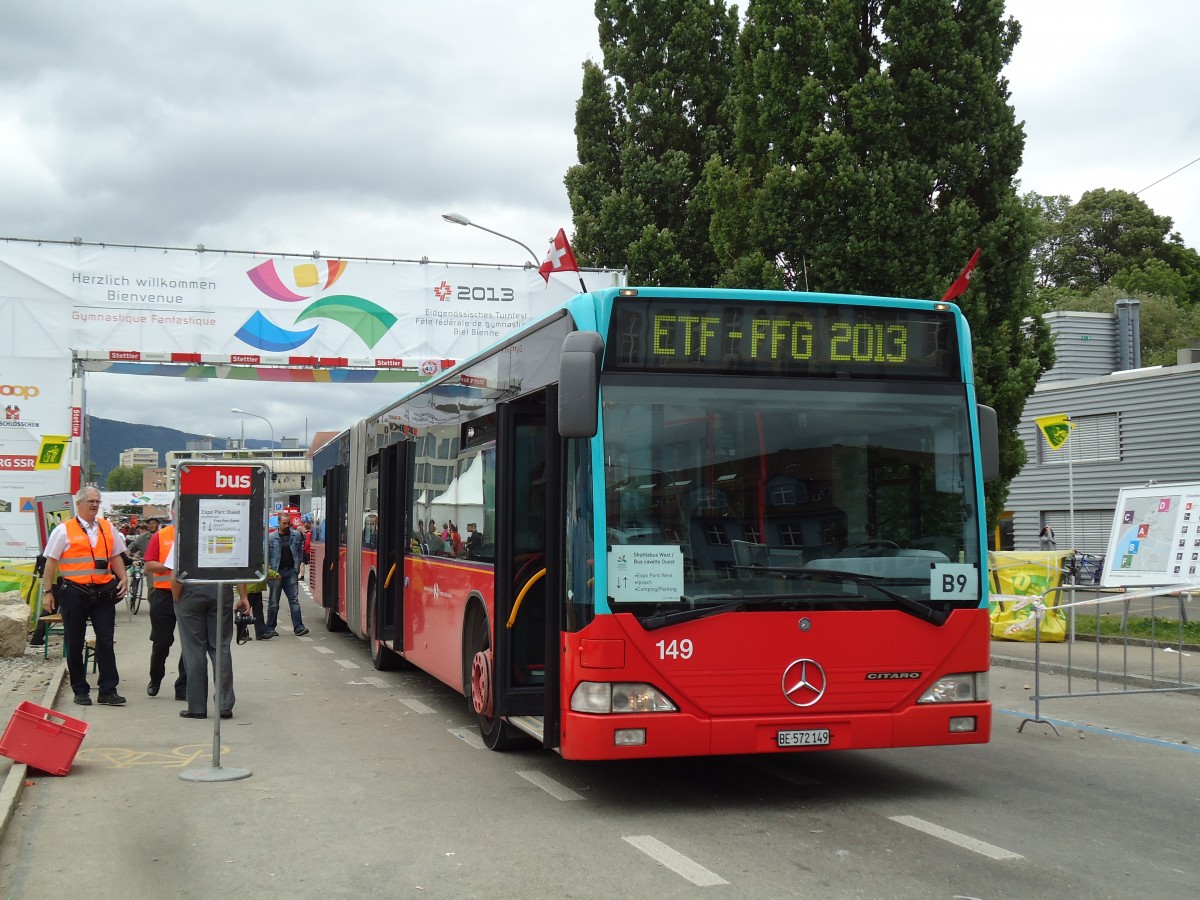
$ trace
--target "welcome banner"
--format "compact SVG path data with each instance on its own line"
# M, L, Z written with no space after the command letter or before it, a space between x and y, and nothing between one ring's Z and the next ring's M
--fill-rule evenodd
M0 242L0 301L4 303L8 352L18 348L23 356L62 356L74 351L104 352L119 360L138 352L215 355L250 364L277 355L335 359L383 368L417 367L427 360L465 359L578 292L578 283L556 275L547 284L535 269L270 255L222 251L132 248L7 240ZM618 272L593 276L611 285Z

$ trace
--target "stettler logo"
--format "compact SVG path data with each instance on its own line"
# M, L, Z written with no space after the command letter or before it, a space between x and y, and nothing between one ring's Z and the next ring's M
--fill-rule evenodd
M821 665L812 659L802 658L791 663L783 673L782 684L783 693L788 702L798 707L807 707L813 705L820 700L826 691L827 683L826 675Z

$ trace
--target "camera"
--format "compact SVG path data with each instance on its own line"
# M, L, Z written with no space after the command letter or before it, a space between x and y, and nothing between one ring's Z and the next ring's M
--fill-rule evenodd
M253 624L256 620L252 614L239 611L235 613L234 622L236 630L236 642L240 645L249 641L249 625Z

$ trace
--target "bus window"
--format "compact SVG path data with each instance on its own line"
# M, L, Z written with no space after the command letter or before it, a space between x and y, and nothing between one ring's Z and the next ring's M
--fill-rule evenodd
M565 495L569 500L565 541L566 608L564 618L564 628L569 631L578 631L589 623L595 616L593 592L594 585L592 475L590 449L586 441L574 440L569 442L567 452L567 482Z

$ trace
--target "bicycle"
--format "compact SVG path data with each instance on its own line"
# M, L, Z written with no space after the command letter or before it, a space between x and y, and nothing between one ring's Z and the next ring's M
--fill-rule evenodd
M136 615L140 607L142 590L144 582L144 563L140 558L133 561L130 567L130 574L127 595L127 601L131 615Z

